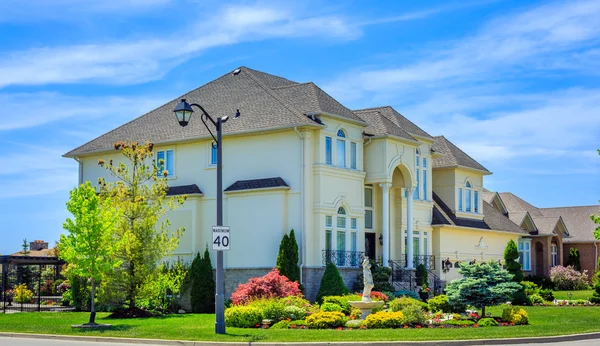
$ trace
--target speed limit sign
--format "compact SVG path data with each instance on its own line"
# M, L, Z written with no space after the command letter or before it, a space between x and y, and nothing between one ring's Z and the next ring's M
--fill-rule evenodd
M219 251L230 251L230 227L226 226L213 226L213 231L212 235L213 242L212 249Z

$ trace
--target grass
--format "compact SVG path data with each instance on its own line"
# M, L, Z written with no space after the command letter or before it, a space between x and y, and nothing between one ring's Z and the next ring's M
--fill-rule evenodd
M555 299L562 300L576 300L581 299L586 300L590 297L591 297L594 291L592 290L582 290L580 291L555 291L554 294ZM572 294L572 298L568 297L569 292L573 293Z
M411 341L426 340L445 340L530 337L596 332L600 332L600 307L590 307L562 308L558 307L527 307L531 325L525 326L454 329L406 329L374 330L274 330L227 328L227 335L214 335L214 315L189 314L185 315L174 315L158 318L115 320L107 319L105 313L98 314L97 322L113 324L112 330L92 330L72 329L71 325L87 322L89 314L72 312L52 313L23 313L0 315L0 332L8 332L117 337L209 341L256 341L289 342L314 341L356 341L358 337L363 341L378 341L401 340ZM500 315L502 310L501 306L487 309L494 315Z

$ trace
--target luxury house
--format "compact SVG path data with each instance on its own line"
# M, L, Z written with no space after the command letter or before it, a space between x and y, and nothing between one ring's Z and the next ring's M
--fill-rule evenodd
M350 111L313 83L299 83L245 67L241 67L65 154L79 162L79 180L96 182L99 177L110 178L97 163L100 158L119 160L112 143L122 140L153 142L157 159L164 159L170 186L169 195L188 194L186 205L169 215L173 228L185 227L186 231L174 256L190 259L211 242L211 229L216 219L216 155L211 136L199 119L192 118L188 126L181 128L172 112L181 97L201 105L213 116L233 115L238 108L243 116L224 122L223 156L224 223L231 227L231 251L225 253L227 296L240 283L253 276L262 275L274 266L281 237L293 228L298 236L303 283L308 297L315 297L325 263L336 262L348 284L354 279L362 257L366 255L394 268L395 278L399 286L417 264L425 263L434 279L448 280L458 276L455 266L461 261L501 260L507 242L512 239L520 244L523 264L537 264L537 243L541 245L540 265L549 265L554 243L562 254L572 236L568 219L579 225L579 216L558 216L570 210L517 209L501 195L484 190L484 177L492 173L444 137L433 137L389 106ZM588 237L585 244L595 247L597 243ZM517 220L523 211L531 218ZM550 218L557 221L550 227ZM581 224L582 240L585 226Z

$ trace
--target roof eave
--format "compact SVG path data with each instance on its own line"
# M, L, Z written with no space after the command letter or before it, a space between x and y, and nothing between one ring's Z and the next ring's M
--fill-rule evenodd
M418 144L418 141L416 140L412 140L389 134L384 134L386 135L376 135L370 136L370 138L375 139L385 139L389 138L397 140L403 142L415 145L415 148Z
M430 225L433 227L450 227L468 230L486 231L493 232L502 233L506 233L516 235L529 235L524 230L521 234L521 232L490 229L479 228L462 226L454 225L443 224L441 225Z
M315 112L308 112L305 114L310 115L320 115L334 118L348 122L350 122L356 124L361 125L365 127L369 126L369 124L363 121L359 120L357 120L343 116L331 113L319 111Z

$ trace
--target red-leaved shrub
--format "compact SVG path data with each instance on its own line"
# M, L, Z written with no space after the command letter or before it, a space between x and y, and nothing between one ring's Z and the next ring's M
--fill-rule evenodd
M376 291L371 291L370 296L372 299L373 300L377 300L381 301L388 302L389 298L386 294ZM362 297L362 293L358 293L358 295Z
M290 281L287 277L280 275L278 269L274 269L263 277L252 278L245 284L239 284L237 288L232 294L231 298L234 305L241 305L246 304L252 300L262 298L281 298L289 296L302 296L302 293L297 282Z

